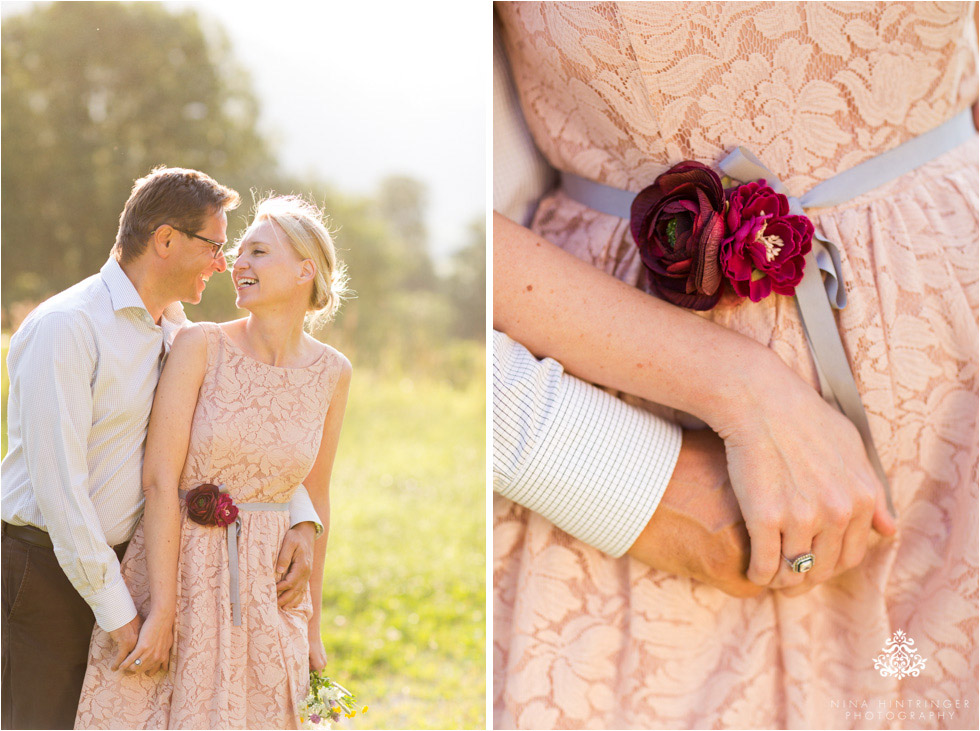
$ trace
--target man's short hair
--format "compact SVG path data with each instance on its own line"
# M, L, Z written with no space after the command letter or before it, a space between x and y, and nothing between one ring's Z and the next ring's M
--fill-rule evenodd
M194 233L204 227L206 218L223 210L231 210L239 205L240 198L237 192L218 183L206 174L197 170L159 166L135 182L120 218L119 228L112 253L120 263L129 263L144 253L150 234L165 223Z

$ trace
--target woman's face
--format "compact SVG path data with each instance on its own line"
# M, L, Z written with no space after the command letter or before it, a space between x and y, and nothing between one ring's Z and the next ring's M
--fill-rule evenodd
M285 232L274 222L266 220L249 228L239 245L232 273L237 294L236 306L251 310L254 306L286 302L291 303L298 297L306 302L309 295L308 287L303 287L304 262L289 242Z

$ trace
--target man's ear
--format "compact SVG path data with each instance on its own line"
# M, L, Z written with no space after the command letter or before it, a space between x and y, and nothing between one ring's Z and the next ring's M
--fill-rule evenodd
M161 225L154 231L150 235L148 247L152 247L157 255L161 258L167 259L174 248L174 229L168 225Z
M303 283L314 280L316 273L316 264L310 259L306 259L302 261L301 266L300 273L298 277L298 282Z

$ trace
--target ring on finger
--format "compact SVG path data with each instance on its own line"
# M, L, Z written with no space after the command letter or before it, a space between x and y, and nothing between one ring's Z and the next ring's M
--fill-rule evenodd
M140 666L142 664L142 660L141 658L137 658L134 662L135 667L136 666Z
M815 561L815 556L811 553L804 553L794 559L790 559L783 554L781 554L784 559L790 566L794 573L806 573L812 569Z

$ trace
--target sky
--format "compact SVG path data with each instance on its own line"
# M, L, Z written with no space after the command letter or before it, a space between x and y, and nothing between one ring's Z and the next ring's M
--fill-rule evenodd
M276 145L283 169L300 174L311 171L344 193L370 193L387 174L406 174L425 183L429 192L428 230L433 254L439 259L468 242L467 227L475 218L484 219L486 204L487 114L491 50L491 3L464 0L430 0L406 2L268 0L264 2L213 0L194 2L169 0L163 4L174 9L195 8L206 23L221 24L229 36L236 58L250 74L262 108L261 125ZM3 2L3 16L31 7L31 2Z

